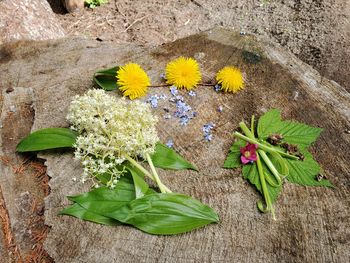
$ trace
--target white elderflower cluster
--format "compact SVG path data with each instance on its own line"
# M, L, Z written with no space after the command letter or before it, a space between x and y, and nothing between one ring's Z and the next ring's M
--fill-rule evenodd
M127 101L123 98L117 98L107 95L105 91L101 90L89 90L84 96L76 96L71 103L67 119L71 124L71 128L79 132L79 135L75 144L75 157L83 162L84 170L83 181L88 177L95 177L102 174L107 174L111 176L111 180L109 184L112 188L117 183L118 179L123 172L118 165L125 161L127 156L134 158L140 157L145 158L147 154L152 154L155 148L155 144L159 141L155 126L157 118L152 115L149 105L136 101Z

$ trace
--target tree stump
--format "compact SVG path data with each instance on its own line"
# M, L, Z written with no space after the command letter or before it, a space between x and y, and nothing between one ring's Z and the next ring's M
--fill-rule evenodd
M158 131L162 143L171 137L175 143L174 148L199 168L199 173L192 171L160 171L161 180L174 191L190 195L213 207L219 213L220 222L186 234L171 236L153 236L127 226L108 227L86 222L67 216L57 216L58 211L69 204L66 195L73 195L88 190L90 186L72 181L73 176L78 178L83 173L80 164L72 160L72 152L39 154L41 158L45 158L50 181L51 192L46 199L46 222L51 228L44 247L56 262L295 262L347 262L350 257L349 245L350 233L349 217L350 193L349 176L350 172L349 159L350 95L341 86L320 76L317 72L290 53L269 42L259 41L254 37L220 29L216 29L165 44L153 50L73 38L39 43L19 43L4 46L0 52L0 72L6 73L6 78L0 78L0 84L3 89L21 87L33 90L33 107L35 112L32 130L48 127L68 127L65 117L72 95L84 93L93 87L92 78L94 70L132 61L140 64L151 77L153 83L159 83L166 64L172 59L181 56L195 57L201 66L204 81L212 81L218 70L227 65L237 66L244 72L247 88L236 94L217 93L210 87L197 87L197 97L189 97L185 91L180 91L187 102L199 115L186 126L182 126L174 119L164 119L164 106L172 110L170 101L161 101L154 113L159 116ZM337 187L333 189L299 186L286 183L280 196L275 205L277 221L273 221L270 214L260 214L255 203L262 197L241 176L239 170L229 170L221 168L232 142L232 134L242 119L248 120L252 114L259 116L271 108L280 108L284 117L324 128L320 138L312 148L316 160L322 165L328 178ZM204 142L202 126L210 121L216 124L212 142ZM151 88L150 95L163 93L170 96L168 88ZM11 189L3 185L5 199ZM3 149L7 144L2 130ZM219 106L223 106L223 112L216 111Z

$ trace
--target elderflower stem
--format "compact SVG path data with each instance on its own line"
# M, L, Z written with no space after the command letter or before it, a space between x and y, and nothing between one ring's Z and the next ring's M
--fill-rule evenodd
M160 181L160 186L158 183L155 177L141 165L139 163L129 156L125 154L124 153L125 158L134 166L139 169L142 173L157 183L159 187L160 190L161 188L161 187L166 191L164 192L170 193L172 192L169 188L162 183Z
M149 164L154 178L159 188L162 193L166 193L167 191L164 186L159 177L155 168L152 160L149 154L146 154L146 158Z
M298 157L273 148L265 145L261 143L255 139L250 138L246 136L245 136L238 132L234 132L233 136L234 136L243 140L251 143L256 144L260 147L259 148L267 152L274 153L278 153L281 155L291 159L298 160L300 159ZM249 130L249 129L247 130L251 133Z

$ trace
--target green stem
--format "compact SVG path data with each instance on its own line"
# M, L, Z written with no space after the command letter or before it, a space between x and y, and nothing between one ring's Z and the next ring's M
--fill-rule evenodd
M271 211L273 219L276 220L273 206L272 205L269 193L267 187L263 171L262 163L261 162L259 154L257 157L257 166L262 190L266 205L266 211ZM263 211L264 211L262 208L259 208Z
M162 183L158 175L151 158L149 154L146 154L146 158L148 162L152 172L154 178L159 188L162 193L166 193L167 191L167 190Z
M160 181L160 186L154 176L141 165L136 161L128 155L124 154L124 157L134 166L138 169L145 175L151 179L156 182L159 188L159 189L163 188L166 192L171 193L172 191L162 183Z
M261 150L258 150L258 152L262 158L266 165L267 165L271 172L274 176L277 182L277 186L280 186L282 182L280 176L279 172L277 170L265 152Z
M256 116L252 115L251 120L251 125L250 129L252 134L254 135L254 125L255 117Z
M243 140L249 142L253 144L257 144L260 149L271 153L278 153L281 155L291 159L298 160L300 159L297 156L291 155L282 151L273 148L265 145L261 143L255 139L250 138L238 132L234 132L233 136L234 136ZM250 130L249 133L251 133Z
M259 152L257 154L257 162L256 160L262 191L266 205L266 210L263 206L262 203L258 202L258 206L261 211L264 212L271 211L273 219L276 220L273 206L271 202L270 195L266 184L265 177L265 173L264 175L262 164L260 159ZM237 132L234 133L235 136L240 138L246 141L257 144L260 147L261 144L255 139L254 130L254 116L253 114L251 121L251 126L249 131L249 129L243 121L239 125L242 130L246 135L246 136L243 135ZM263 145L265 149L270 147ZM262 152L266 155L264 151L259 150ZM276 151L275 149L272 150Z
M249 139L255 140L255 137L254 132L253 132L250 130L249 129L244 122L240 122L239 125L241 129Z

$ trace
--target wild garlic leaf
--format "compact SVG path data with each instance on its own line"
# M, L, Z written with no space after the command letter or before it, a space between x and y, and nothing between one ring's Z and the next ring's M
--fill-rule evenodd
M134 200L117 210L107 215L121 222L135 226L145 232L152 234L157 234L168 235L184 233L211 223L218 222L219 220L218 216L213 209L197 200L183 194L171 193L164 194L154 193Z
M20 141L16 148L17 152L26 152L46 150L52 149L63 148L71 148L75 142L77 137L77 133L67 128L44 128L46 129L41 129L34 132L30 134L26 137Z
M246 144L247 143L242 140L236 140L232 146L231 145L230 151L224 163L223 167L226 168L236 168L241 166L242 164L240 158L241 154L240 152L240 148L245 146Z
M121 177L115 188L111 189L107 187L102 187L94 189L89 192L75 196L68 197L69 200L75 202L79 204L86 209L90 211L101 215L105 215L110 212L117 210L124 205L136 198L135 188L131 176L126 175Z
M265 140L269 137L268 136L272 134L277 133L277 130L281 128L281 111L278 109L271 109L271 110L267 112L259 118L257 130L258 136L261 139Z
M75 203L70 206L66 208L65 208L59 212L59 215L67 215L75 217L83 220L101 224L113 226L122 224L120 222L114 219L97 214L90 211L83 207L77 203Z
M263 196L260 179L256 163L252 164L244 165L242 169L242 173L244 178L248 180L252 184L253 184L262 195ZM270 195L271 201L273 203L276 201L281 191L282 187L282 186L277 187L273 187L269 184L266 181L267 188ZM270 177L273 177L267 166L263 163L262 162L264 172L269 174Z
M314 142L316 141L323 129L314 127L305 124L292 121L283 121L281 126L277 129L275 133L281 134L283 137L283 141L293 144L299 145L302 149L309 146Z
M128 165L127 168L129 171L133 179L135 190L136 199L137 198L139 198L143 196L147 193L149 189L149 185L145 182L143 174L140 172L135 168L134 168L130 165Z
M324 180L318 181L316 177L320 172L320 167L316 161L313 158L312 154L307 151L308 150L303 150L302 152L305 158L303 161L297 160L293 160L286 158L285 159L287 162L289 170L289 175L287 176L287 180L292 183L307 186L320 186L333 187L329 180Z
M111 91L116 89L120 87L117 84L117 80L116 78L117 72L119 69L118 65L117 67L113 67L106 69L96 71L93 77L93 79L98 86L107 91Z
M166 169L176 170L189 169L193 170L198 171L197 167L192 164L186 160L180 155L177 152L163 144L159 143L156 144L155 152L151 157L152 160L154 165L155 166L159 168Z

